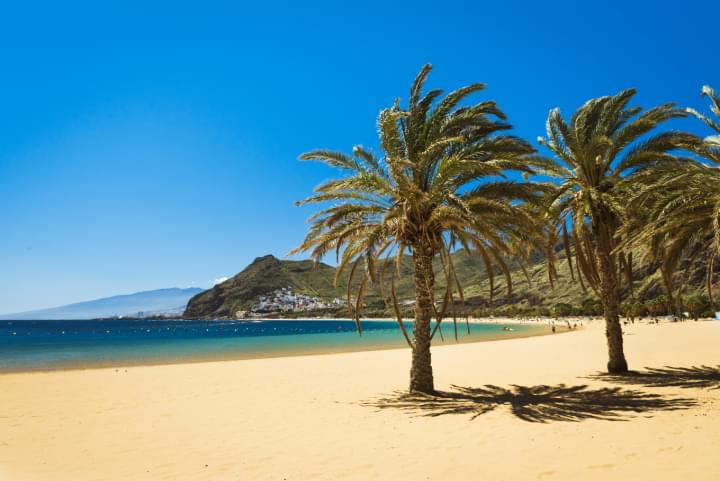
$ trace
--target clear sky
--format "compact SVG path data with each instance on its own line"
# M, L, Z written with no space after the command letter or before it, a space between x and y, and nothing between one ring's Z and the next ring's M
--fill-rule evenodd
M411 81L424 62L435 65L428 85L449 90L478 80L489 86L478 98L497 99L520 135L532 140L543 133L548 110L558 105L568 115L585 100L633 86L640 90L636 101L645 107L668 101L707 110L698 93L705 83L720 89L720 62L717 23L720 13L718 1L634 2L406 2L352 2L353 8L335 2L313 6L267 2L255 7L207 1L197 2L16 2L2 6L0 21L0 314L155 288L212 285L214 279L235 274L256 257L270 253L282 257L302 240L311 209L292 205L333 174L327 167L296 161L300 152L319 147L350 151L354 144L376 145L376 114L399 96L405 98Z

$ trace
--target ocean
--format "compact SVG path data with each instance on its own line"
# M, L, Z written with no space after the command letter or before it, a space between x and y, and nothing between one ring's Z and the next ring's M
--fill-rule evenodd
M140 320L84 321L0 321L0 372L10 372L160 364L345 352L408 347L395 320L362 321L363 333L359 337L353 321L307 320L242 320L236 321ZM549 332L549 328L545 325L471 323L469 335L464 322L458 322L458 342L472 342L535 335ZM442 323L443 340L438 333L433 340L433 346L455 343L452 321ZM411 333L413 323L407 322L407 329Z

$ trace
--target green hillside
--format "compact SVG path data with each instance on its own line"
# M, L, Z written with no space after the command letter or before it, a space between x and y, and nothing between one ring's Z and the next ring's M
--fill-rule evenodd
M312 261L282 261L271 255L267 255L256 259L239 274L192 298L188 303L184 316L188 318L231 317L237 310L249 310L258 300L259 296L270 293L277 289L292 286L297 292L324 298L331 298L341 296L341 290L333 286L334 268L325 264L315 266Z
M260 296L268 294L285 287L292 287L294 292L324 299L345 298L347 294L347 272L341 279L338 286L334 286L335 268L326 264L314 265L313 261L296 261L280 260L271 255L257 258L247 267L234 277L216 286L193 297L188 304L184 317L189 318L232 317L237 311L248 310L257 303ZM456 254L459 259L456 266L458 275L462 282L477 283L484 277L484 269L479 258ZM398 295L401 300L409 300L414 298L413 273L411 259L407 258L402 261L401 275L396 284ZM365 299L366 306L371 310L384 309L384 303L377 289L370 288ZM438 278L438 291L443 292L445 286L444 279ZM439 259L435 269L441 270Z
M578 281L571 276L567 261L561 257L556 264L557 278L551 286L546 264L542 259L522 270L518 264L512 265L513 293L508 297L506 279L500 270L495 271L493 295L491 299L489 278L479 257L460 251L452 254L458 277L463 287L466 302L463 306L458 299L455 308L457 312L472 312L476 314L536 315L553 313L559 304L570 306L578 313L594 314L599 312L597 297L586 283L585 290ZM334 285L335 268L326 264L315 265L311 260L299 261L280 260L271 255L256 259L236 276L192 298L184 314L184 318L213 318L234 317L236 312L249 310L258 303L259 297L286 287L292 287L294 292L326 300L346 297L347 275L342 277L338 286ZM622 286L623 299L651 300L664 295L659 272L649 265L636 270L633 283L633 298L627 285ZM407 256L401 264L401 275L396 284L399 302L414 300L412 260ZM684 286L682 297L703 295L703 269L700 265L696 270L676 280ZM371 316L391 316L377 288L371 286L366 293L364 314ZM444 296L445 284L439 259L436 263L438 302ZM347 315L347 308L338 308L331 312L318 312L313 314ZM413 307L406 302L404 309L409 315Z

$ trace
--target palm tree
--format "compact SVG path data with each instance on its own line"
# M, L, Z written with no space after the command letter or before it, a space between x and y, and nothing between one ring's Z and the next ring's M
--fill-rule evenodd
M632 203L633 208L647 212L647 218L643 220L644 229L631 232L628 243L647 246L650 259L661 263L668 295L672 297L672 277L684 259L690 272L698 264L705 263L706 275L705 281L710 304L714 305L712 289L715 260L720 253L720 135L711 135L704 139L696 138L689 149L704 158L706 163L687 158L681 166L665 166L641 173L637 177L646 186L634 195ZM710 98L712 112L720 118L720 97L710 87L704 86L701 94ZM686 109L718 134L720 134L720 123L692 109Z
M571 236L577 264L582 275L601 300L604 312L609 359L607 366L608 372L617 373L625 372L629 369L624 354L622 331L619 319L619 299L620 271L631 272L626 256L617 250L620 241L619 232L626 214L625 205L629 190L621 183L628 175L675 159L671 152L688 140L685 134L670 132L655 134L641 141L641 137L653 132L658 125L670 119L688 115L671 103L644 111L639 107L627 107L635 92L633 88L614 95L589 100L566 122L558 109L551 110L547 122L547 138L538 138L539 142L552 150L556 163L546 172L560 181L558 187L549 200L549 211L551 218L564 228L569 224L572 228Z
M430 345L448 305L453 305L455 293L462 299L462 289L457 281L450 253L457 245L475 251L484 261L489 274L497 265L506 274L510 291L509 269L503 257L513 254L511 246L525 236L536 236L535 221L526 203L539 200L543 186L505 178L505 171L515 171L530 175L536 159L532 146L523 140L501 133L511 128L502 112L492 100L461 106L469 95L484 89L484 85L477 83L459 89L442 98L443 91L435 89L423 94L423 85L432 67L425 64L411 87L407 108L401 108L398 99L391 108L381 111L378 121L381 155L377 156L365 148L356 145L351 156L321 149L300 155L300 160L317 160L344 171L347 175L320 185L313 195L298 204L335 202L310 218L311 226L305 241L293 253L310 251L312 259L318 262L331 250L338 256L336 283L348 268L348 304L361 335L362 327L359 321L363 296L369 283L377 283L384 294L388 267L390 272L390 296L395 314L412 352L410 391L432 393L434 389ZM415 290L415 320L411 339L403 325L395 292L395 277L403 257L408 251L412 254ZM435 274L432 260L440 258L447 287L440 311L435 302ZM434 316L437 324L432 333L429 327ZM351 288L357 286L355 300L351 300ZM359 281L353 281L359 271Z

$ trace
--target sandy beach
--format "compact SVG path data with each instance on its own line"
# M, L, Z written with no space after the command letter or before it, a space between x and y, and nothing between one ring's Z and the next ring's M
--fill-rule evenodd
M410 353L407 349L223 362L0 375L0 477L3 481L178 480L523 480L720 480L720 374L720 321L652 325L638 324L626 326L626 352L632 369L713 366L715 370L662 371L628 378L629 383L594 377L606 360L605 339L600 322L567 334L439 347L432 351L437 389L451 392L436 398L406 399L395 393L407 387Z

